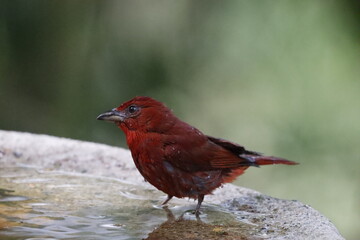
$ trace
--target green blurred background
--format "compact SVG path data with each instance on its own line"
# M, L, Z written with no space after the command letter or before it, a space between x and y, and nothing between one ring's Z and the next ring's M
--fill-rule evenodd
M296 199L312 206L331 219L346 239L356 239L360 234L360 53L360 4L356 1L153 1L33 1L0 0L0 129L33 132L104 143L126 147L123 134L113 125L95 120L97 115L137 95L151 96L164 102L181 118L210 135L221 137L240 143L250 149L287 158L302 163L297 167L281 166L251 169L234 183L280 198Z

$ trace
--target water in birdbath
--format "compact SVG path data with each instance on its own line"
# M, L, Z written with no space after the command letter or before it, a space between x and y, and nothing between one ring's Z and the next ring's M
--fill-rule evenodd
M111 178L97 177L81 174L74 174L63 172L45 171L33 168L23 167L0 168L0 239L8 240L13 239L128 239L157 239L161 234L161 225L165 231L182 226L188 230L192 227L197 231L207 231L211 233L208 239L221 239L223 234L229 235L219 224L227 223L236 225L238 229L243 229L231 214L225 212L218 206L203 204L200 220L195 218L191 211L197 203L192 201L179 204L175 198L167 209L162 208L159 204L166 198L161 192ZM247 232L254 226L246 226Z

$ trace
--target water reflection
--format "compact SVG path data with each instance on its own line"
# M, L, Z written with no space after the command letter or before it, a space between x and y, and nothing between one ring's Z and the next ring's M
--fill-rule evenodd
M215 217L222 213L221 211L212 211L208 209L200 213L200 216L194 214L194 210L188 210L182 213L177 217L167 206L163 207L168 219L151 232L145 240L172 239L205 239L209 240L226 239L249 239L249 235L254 240L254 234L250 233L247 225L232 221L233 220L226 222L223 217L218 218L219 222L216 223Z

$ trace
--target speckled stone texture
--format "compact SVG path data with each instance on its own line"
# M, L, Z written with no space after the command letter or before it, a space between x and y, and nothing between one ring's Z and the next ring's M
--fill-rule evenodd
M39 169L81 173L105 177L111 177L134 183L150 190L154 187L145 182L135 167L128 150L95 143L74 140L49 136L0 130L0 167L28 166L35 167ZM232 214L240 221L245 221L255 226L257 239L343 239L333 224L316 210L298 201L281 200L267 196L255 191L230 184L227 184L215 191L213 195L206 196L204 201L216 205Z

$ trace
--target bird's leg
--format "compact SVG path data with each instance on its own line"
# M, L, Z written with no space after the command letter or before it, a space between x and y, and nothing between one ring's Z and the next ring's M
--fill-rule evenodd
M204 199L204 195L203 194L199 194L201 195L198 195L198 202L197 206L195 210L195 215L198 216L199 216L200 212L200 207Z
M161 204L163 205L167 204L167 202L171 200L173 196L169 195L168 195L167 199Z

